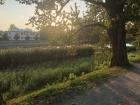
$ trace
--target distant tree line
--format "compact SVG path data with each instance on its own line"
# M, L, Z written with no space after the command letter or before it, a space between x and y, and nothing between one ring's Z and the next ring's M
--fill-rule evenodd
M0 41L8 41L9 40L7 32L1 31L0 32Z

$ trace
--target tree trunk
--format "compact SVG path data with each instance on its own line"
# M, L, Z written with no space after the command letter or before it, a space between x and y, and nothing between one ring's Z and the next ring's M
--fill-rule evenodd
M129 64L127 55L126 42L125 43L126 39L126 36L125 23L123 20L123 18L119 17L117 17L113 18L115 17L111 18L111 23L108 33L111 39L112 45L112 53L111 66L122 66L120 67L127 66Z
M3 98L2 94L0 92L0 105L6 105L6 103Z

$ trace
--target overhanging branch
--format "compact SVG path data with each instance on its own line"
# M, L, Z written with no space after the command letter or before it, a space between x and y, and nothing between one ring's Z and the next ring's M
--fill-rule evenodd
M65 6L71 1L69 0L68 0L63 4L62 5L62 6L60 10L61 12Z
M96 0L84 0L86 1L96 5L99 5L103 7L106 7L106 3Z
M94 24L90 24L82 26L79 30L78 30L73 34L76 34L82 30L89 27L97 27L97 26L102 28L106 30L108 29L108 27L101 23L92 23Z
M57 10L57 15L59 15L59 14L70 1L71 0L67 0L64 4L62 4L60 9L59 10L58 12Z

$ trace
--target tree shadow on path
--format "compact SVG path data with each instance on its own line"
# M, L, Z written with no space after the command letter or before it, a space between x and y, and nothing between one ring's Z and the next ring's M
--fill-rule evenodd
M129 67L127 67L127 70L131 72L133 72L139 74L140 74L140 62L135 62L137 63L131 63Z
M140 105L140 63L133 63L128 69L129 72L125 74L115 78L113 78L109 80L103 84L99 86L98 85L95 89L87 90L84 94L77 96L70 97L69 99L59 104L55 104L58 105Z

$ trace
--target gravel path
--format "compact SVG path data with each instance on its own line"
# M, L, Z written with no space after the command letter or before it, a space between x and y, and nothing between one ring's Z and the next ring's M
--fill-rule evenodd
M140 63L135 63L134 66L129 68L129 72L116 78L114 78L103 84L99 86L95 89L92 89L85 92L81 95L72 97L71 98L64 101L65 102L57 103L57 105L140 105Z

